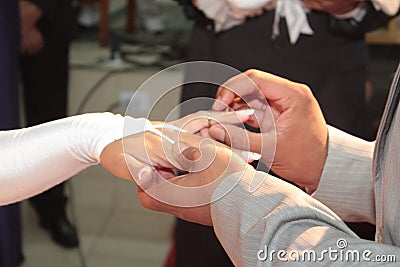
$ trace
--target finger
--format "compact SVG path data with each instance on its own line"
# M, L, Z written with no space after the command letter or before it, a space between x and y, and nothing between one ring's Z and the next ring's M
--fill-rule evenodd
M250 118L254 111L250 109L241 110L232 112L219 112L199 111L195 113L191 114L173 122L173 124L185 130L190 133L198 133L201 129L209 127L209 124L220 123L226 123L235 124L244 123Z
M261 156L259 154L252 152L238 149L234 148L232 148L232 151L235 153L248 163L250 163L254 161L255 160L259 160Z
M177 142L173 147L173 156L177 163L178 163L182 170L189 171L194 167L194 161L200 158L201 154L200 150L197 148L190 145L185 142Z
M208 132L208 128L204 128L199 131L199 135L206 138L209 138L210 136Z
M254 110L250 109L241 109L243 110L239 110L232 112L211 112L210 114L211 120L220 123L235 124L244 123L254 114Z
M209 131L210 136L216 139L216 140L224 143L231 147L246 151L249 151L257 153L261 153L262 147L262 141L260 133L254 133L242 128L233 125L225 124L223 125L215 125L210 128Z
M141 187L146 188L151 184L151 182L153 175L153 168L148 165L143 163L139 161L131 155L124 153L125 161L129 170L129 172L134 181Z
M234 103L236 97L244 98L243 96L250 94L257 90L255 83L253 82L243 73L232 78L219 87L218 92L217 90L216 100L213 105L212 109L217 111L221 111L225 109L233 103Z
M169 168L159 167L160 168L156 168L158 173L164 178L166 179L170 179L176 177L176 176L173 170Z
M204 170L210 166L213 162L215 158L216 154L216 146L214 142L210 139L205 139L200 142L199 147L194 147L184 142L177 142L173 147L173 156L177 163L181 166L182 170L190 172L199 172Z
M242 74L236 76L230 79L218 89L217 99L214 103L213 108L215 110L222 110L228 105L232 104L235 98L240 96L244 101L246 97L251 96L251 99L259 98L260 92L264 98L270 101L276 101L286 99L296 100L297 98L290 97L301 92L301 88L306 88L306 86L292 82L288 80L265 72L254 70L249 70ZM285 109L288 108L290 103L284 102L281 108Z

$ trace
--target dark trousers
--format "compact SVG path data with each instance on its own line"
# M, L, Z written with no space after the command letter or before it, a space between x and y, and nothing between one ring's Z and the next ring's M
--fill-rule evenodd
M1 0L0 3L0 130L14 129L19 127L18 102L18 72L19 26L19 18L18 1L12 0ZM21 263L23 259L21 248L21 233L19 203L11 205L0 207L0 267L14 267Z
M215 34L202 25L196 25L193 30L188 53L189 60L209 60L227 64L242 71L252 68L258 69L282 76L295 81L307 84L312 90L320 104L328 123L341 129L361 137L367 137L365 93L366 68L368 57L368 49L363 39L349 39L331 34L328 29L328 16L321 13L311 13L309 19L314 31L314 36L301 36L295 45L290 44L284 20L280 23L280 35L276 40L271 40L271 32L274 16L273 12L266 12L261 16L249 20L244 24L222 33ZM233 266L216 237L212 228L188 222L178 219L176 231L176 267L183 267L189 266L194 267L201 266L216 267ZM213 85L198 84L186 84L183 88L182 101L199 97L215 97L217 87ZM375 230L373 225L366 224L351 224L352 229L363 238L373 239ZM182 111L182 115L197 111L189 108ZM191 70L187 68L186 79L190 79L192 74ZM204 111L211 106L203 106Z
M66 44L60 44L55 42L47 41L43 50L37 54L32 56L25 56L21 57L20 65L24 99L26 119L28 126L32 126L49 121L62 118L67 115L67 100L69 68L68 70L69 46ZM50 220L57 216L63 215L67 199L64 193L64 184L62 183L30 199L31 202L39 214L40 219Z

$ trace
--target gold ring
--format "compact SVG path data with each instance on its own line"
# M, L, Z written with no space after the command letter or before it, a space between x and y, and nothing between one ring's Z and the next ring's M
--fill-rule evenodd
M208 122L208 127L209 129L212 125L211 114L211 110L208 110L207 116Z

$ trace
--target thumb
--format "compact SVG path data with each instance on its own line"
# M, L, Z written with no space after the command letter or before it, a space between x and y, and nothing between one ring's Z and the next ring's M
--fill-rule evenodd
M199 149L190 145L185 142L176 142L173 146L172 150L173 156L176 161L183 171L190 171L194 166L194 161L198 160L201 156L201 153Z
M153 175L153 169L148 165L139 161L135 158L129 154L124 153L125 159L125 161L129 170L129 171L133 178L136 184L137 183L139 187L147 188L151 184Z
M213 162L215 158L216 153L215 149L215 145L211 139L205 139L200 142L200 148L194 147L184 142L178 142L173 145L173 156L182 170L189 172L199 172L204 170L210 166Z

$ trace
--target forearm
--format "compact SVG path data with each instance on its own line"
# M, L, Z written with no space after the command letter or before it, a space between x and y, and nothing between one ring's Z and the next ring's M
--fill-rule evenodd
M71 117L24 129L0 132L0 165L0 205L12 203L42 192L62 182L86 168L99 162L101 152L107 145L123 136L124 119L122 116L109 113L94 113ZM143 130L139 129L129 129L130 135Z
M337 246L338 239L345 239L348 244L348 249L361 251L372 250L371 258L379 254L400 256L399 248L376 243L359 239L329 208L293 186L265 173L259 172L254 173L248 172L235 187L237 177L230 177L222 182L214 195L219 195L228 189L233 188L230 192L219 200L212 204L212 218L215 232L222 245L236 266L269 266L285 262L277 257L278 251L283 251L280 256L285 256L289 261L291 256L301 255L306 251L314 251L319 260L318 264L343 266L348 266L361 263L353 261L346 262L330 258L324 251L330 248L340 250ZM252 193L248 189L254 174L259 179L267 178L262 186ZM316 261L311 260L301 261L306 267ZM377 263L363 261L363 264L373 266ZM271 259L271 251L275 251L275 257Z
M345 133L332 127L329 127L329 142L328 155L320 181L317 190L312 196L326 205L342 218L341 220L358 222L363 221L375 224L375 217L374 186L372 172L372 162L374 147L374 142L368 142Z

